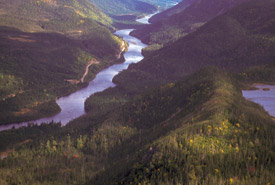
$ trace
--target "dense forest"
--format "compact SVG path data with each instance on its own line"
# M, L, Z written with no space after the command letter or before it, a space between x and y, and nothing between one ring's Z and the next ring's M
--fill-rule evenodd
M115 16L124 15L133 15L140 16L140 14L144 14L153 13L158 9L162 10L170 8L172 6L170 2L178 3L181 0L172 0L167 2L167 0L112 0L114 1L108 0L91 0L91 2L98 6L101 10L107 14L112 16L117 15Z
M1 5L0 26L1 53L0 64L0 124L32 120L37 118L51 115L56 113L60 110L55 102L56 98L70 93L86 85L81 83L69 83L67 80L73 79L77 82L82 76L89 61L96 60L100 61L100 63L91 67L90 72L85 80L85 83L94 77L97 72L109 65L111 61L115 60L118 53L120 52L121 40L112 34L110 30L114 29L112 26L112 20L100 11L87 0L75 1L34 1L30 0L24 1L16 1L11 2L2 0Z
M109 184L145 184L160 185L164 184L213 185L217 184L240 185L262 184L267 185L275 184L275 118L271 117L261 106L245 99L242 94L242 89L252 89L251 84L256 83L275 84L275 0L248 0L238 1L232 0L212 1L198 0L184 0L176 6L161 13L151 19L152 25L142 26L133 22L135 18L159 9L164 10L166 1L147 0L133 1L126 0L104 1L91 0L95 5L86 0L75 1L33 0L13 1L0 0L1 4L0 23L0 124L32 119L54 114L61 110L55 102L56 98L73 92L87 85L97 72L113 63L123 62L123 58L118 59L117 55L121 49L122 39L113 35L112 31L123 26L130 27L137 24L139 28L133 35L141 34L150 45L142 51L145 58L139 63L130 65L129 69L118 74L113 80L116 86L95 94L88 98L85 103L86 114L70 122L62 128L61 123L44 123L39 126L32 123L25 127L0 132L0 185L31 184L41 185L56 184L98 185ZM87 63L95 60L101 63L91 66L88 74L83 83L80 81ZM196 29L188 30L193 25L197 25Z
M258 1L257 0L245 3L230 10L224 14L215 18L207 23L198 30L164 46L150 46L144 50L145 59L139 63L133 65L126 71L122 73L115 78L115 82L119 84L124 81L134 81L137 77L142 78L137 83L146 83L146 81L154 81L158 83L162 81L167 81L179 79L184 75L189 74L203 67L213 65L230 71L234 73L244 71L250 67L268 64L274 64L275 53L274 30L275 26L274 22L275 2L270 0ZM164 33L163 38L166 38Z
M154 16L150 20L151 23L152 21L152 25L147 25L140 29L136 30L131 34L141 39L143 42L153 44L166 44L167 42L174 41L187 34L193 32L206 23L212 19L224 13L234 7L248 0L203 0L199 1L193 0L185 0L181 2L181 3L174 7Z
M114 111L104 110L96 114L92 112L86 116L78 119L63 128L55 124L43 125L39 127L31 125L27 128L1 132L1 149L6 152L1 155L9 157L0 161L1 173L1 184L53 184L150 184L234 184L271 184L275 182L274 175L274 123L269 115L259 106L244 99L240 91L240 84L230 75L218 69L209 68L189 76L178 82L168 84L141 94Z
M148 3L137 0L91 0L91 2L95 4L103 11L110 15L118 15L133 14L133 12L137 15L143 13L152 13L156 11L156 7Z

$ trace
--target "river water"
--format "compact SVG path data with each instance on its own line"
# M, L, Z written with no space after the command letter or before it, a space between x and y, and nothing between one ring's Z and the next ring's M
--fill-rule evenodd
M103 70L97 74L95 78L91 81L87 87L80 90L66 97L62 97L55 102L61 107L61 112L54 116L33 121L29 121L31 122L39 125L39 124L52 121L57 122L61 122L64 126L70 121L85 114L84 105L85 100L90 96L98 92L104 91L106 89L111 87L115 87L115 85L112 81L115 75L116 75L123 70L127 69L130 64L139 62L144 58L141 53L141 50L147 46L138 39L134 37L130 36L130 32L134 29L125 29L123 30L119 30L113 34L123 38L129 45L128 50L124 55L125 62L121 64L116 64L109 67ZM7 130L13 128L17 128L27 126L29 122L25 122L21 123L17 123L6 125L0 126L0 131ZM154 13L136 21L145 24L149 24L148 19L156 13Z
M246 90L242 91L244 97L249 100L259 104L263 106L266 111L272 116L275 117L275 86L273 85L255 85L252 87L255 87L259 89L257 90ZM267 91L264 91L264 87L265 88L271 89Z

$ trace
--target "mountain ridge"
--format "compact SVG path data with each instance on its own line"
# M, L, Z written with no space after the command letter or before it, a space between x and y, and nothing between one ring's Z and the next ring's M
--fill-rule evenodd
M0 160L0 164L3 170L3 176L0 180L1 184L17 182L20 178L24 183L54 182L63 184L73 180L80 184L107 184L154 183L158 184L165 183L191 183L214 184L221 183L225 184L230 182L246 184L255 183L266 184L274 182L274 166L271 161L275 158L272 154L274 145L274 122L268 114L257 104L247 101L242 97L238 82L229 73L216 68L208 68L195 73L177 82L163 85L154 89L150 92L140 94L123 106L113 111L94 114L92 110L87 115L77 119L62 128L57 124L42 125L1 132L0 139L4 141L9 139L13 149L8 155L9 160L17 159L18 164ZM8 146L7 142L1 142L0 149ZM7 173L12 173L14 178L7 178ZM23 170L19 172L14 171L15 166ZM40 137L36 138L36 133L40 133ZM40 177L43 172L42 179L32 177ZM32 174L31 178L25 174ZM69 178L67 174L73 175ZM24 133L23 137L19 134Z
M192 33L173 42L168 42L164 47L144 49L145 59L140 63L131 65L130 69L119 74L114 80L117 86L95 94L84 103L87 114L72 121L63 128L59 122L39 125L30 124L26 127L0 132L0 184L6 185L13 184L77 184L81 185L124 184L229 184L243 185L260 184L272 185L275 181L275 150L274 120L261 106L245 99L242 95L242 88L248 88L251 83L261 80L266 83L275 82L275 37L274 33L275 1L271 0L252 1L238 6L208 22ZM15 51L0 45L1 49L5 48L21 57L29 57L28 53L20 51L19 46L25 49L27 44L33 46L30 50L38 51L37 56L47 56L41 47L36 49L35 44L39 44L44 47L62 53L68 58L75 57L79 62L104 56L104 52L98 51L97 56L87 54L87 39L77 39L56 33L27 33L13 29L12 33L10 28L2 28L0 34L6 36L5 31L13 35L4 38L11 47L20 44ZM77 72L81 68L78 64L70 71L59 68L48 77L55 78L54 74L67 75L73 73L81 77ZM9 79L7 86L17 82L16 76L0 74L0 80ZM47 60L43 64L57 63L62 66L62 62ZM40 66L32 65L33 68L26 66L26 69L33 70ZM74 61L66 64L75 65ZM232 63L235 70L230 69ZM42 94L45 89L39 89ZM42 77L32 75L38 79ZM77 52L71 55L71 51Z
M164 19L159 21L153 21L151 25L146 25L142 28L135 30L131 35L140 38L144 43L151 44L165 44L171 41L174 41L183 36L194 31L212 19L224 13L234 7L249 0L232 0L234 1L228 0L221 0L223 1L215 0L208 1L206 0L194 0L196 1L191 1L189 6L185 4L185 1L183 1L178 5L180 8L180 13L174 13L170 16L164 15ZM178 11L175 6L175 10L171 9L170 11ZM153 16L150 20L154 20Z
M274 62L274 43L272 39L274 36L274 23L272 17L274 9L274 1L268 1L263 2L253 1L243 4L216 18L206 24L196 31L169 44L158 50L145 52L146 56L144 60L137 64L131 65L127 72L123 72L114 79L116 83L125 78L129 79L132 71L133 79L143 75L148 77L148 80L152 78L156 81L176 79L184 73L188 74L208 65L214 65L235 72L239 72L251 66L268 64ZM257 13L255 12L250 16L249 8L255 10L259 9ZM248 18L242 22L242 17ZM266 30L260 31L258 28L263 28Z

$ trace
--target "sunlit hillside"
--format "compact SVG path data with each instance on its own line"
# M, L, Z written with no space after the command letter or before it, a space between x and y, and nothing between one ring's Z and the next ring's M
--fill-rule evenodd
M135 19L154 12L166 9L167 0L92 0L93 4L87 0L35 0L12 1L0 0L0 152L0 185L67 185L237 185L275 185L275 119L272 112L260 103L267 102L269 107L274 107L275 73L275 0L185 0L176 6L154 16L151 20L152 24L143 25ZM67 114L57 114L51 122L44 123L8 124L45 117L50 121L59 110ZM262 101L254 103L243 94L249 90L255 91ZM146 45L131 35L135 35L151 45ZM169 1L169 7L179 1ZM112 30L130 28L113 33ZM61 99L64 106L57 106ZM147 23L149 15L142 19Z
M0 29L1 51L0 66L0 83L0 124L30 120L36 118L57 113L59 110L55 102L56 98L76 90L85 85L81 83L69 83L68 80L75 82L79 81L83 75L87 64L92 60L97 60L101 62L100 65L94 65L92 70L88 75L85 81L92 78L99 70L106 66L115 59L120 50L121 41L110 32L112 20L101 12L87 0L75 1L39 1L27 0L21 1L17 0L13 1L9 1L1 0Z

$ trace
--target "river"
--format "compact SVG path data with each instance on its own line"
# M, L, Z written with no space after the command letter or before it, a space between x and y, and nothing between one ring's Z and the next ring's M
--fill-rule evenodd
M115 87L115 85L112 81L115 75L116 75L123 70L127 69L130 64L139 62L144 58L141 53L141 50L147 46L147 45L143 43L138 39L134 37L130 36L130 32L134 29L126 29L122 30L119 30L114 33L116 35L123 38L129 45L128 50L124 55L125 61L124 63L118 64L113 65L105 69L98 73L94 79L90 82L88 86L68 96L59 98L56 102L61 107L61 112L54 116L33 121L4 125L0 126L0 131L27 126L29 122L33 123L38 124L54 121L55 122L60 122L63 126L72 120L85 114L84 104L86 99L90 96L98 92L104 91L106 89L111 87ZM157 13L154 13L143 18L135 20L144 24L149 24L148 20L152 16Z
M272 116L275 117L275 86L273 85L254 85L252 86L258 88L258 90L246 90L242 91L244 97L249 100L259 104L263 106L266 111Z

